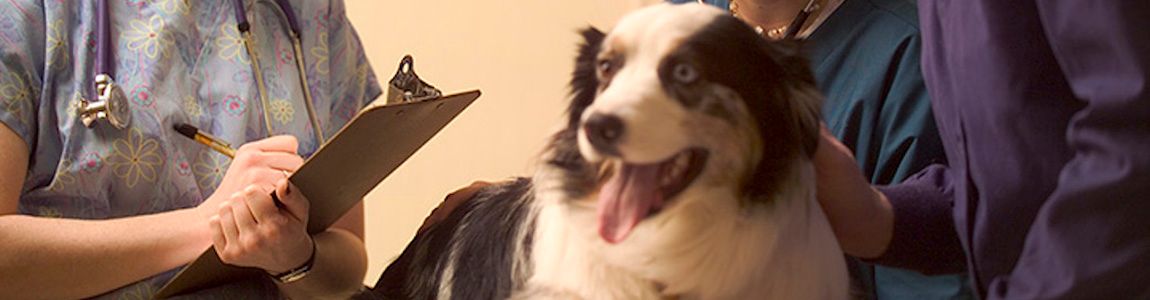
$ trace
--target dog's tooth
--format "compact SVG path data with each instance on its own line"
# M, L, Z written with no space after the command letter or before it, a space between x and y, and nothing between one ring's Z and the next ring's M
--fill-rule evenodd
M672 184L677 176L673 173L675 172L667 172L661 177L660 184L660 185L665 186Z
M684 171L683 167L676 163L672 163L669 168L664 174L662 181L662 185L668 185L673 184L676 180L680 179Z
M676 177L681 176L684 171L688 168L689 164L689 159L688 155L682 154L677 156L673 165L672 172Z

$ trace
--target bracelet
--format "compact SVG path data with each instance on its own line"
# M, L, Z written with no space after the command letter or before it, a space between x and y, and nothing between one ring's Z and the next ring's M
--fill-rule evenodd
M312 239L312 253L306 262L300 266L278 274L270 274L277 282L284 284L291 283L302 279L308 275L312 268L315 260L317 250L316 249L316 242Z

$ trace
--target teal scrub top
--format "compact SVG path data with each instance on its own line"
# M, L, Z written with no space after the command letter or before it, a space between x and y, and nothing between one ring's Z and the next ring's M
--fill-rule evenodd
M806 39L805 47L817 80L826 97L823 107L823 116L830 130L846 145L853 150L859 165L873 184L897 183L931 164L946 162L920 68L920 40L916 7L911 0L845 0L830 17ZM970 299L974 297L964 275L926 276L914 271L876 265L873 272L874 292L878 299Z

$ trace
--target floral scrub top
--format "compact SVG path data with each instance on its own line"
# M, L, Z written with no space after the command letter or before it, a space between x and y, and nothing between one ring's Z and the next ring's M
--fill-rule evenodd
M73 106L82 98L93 99L93 71L96 58L96 1L42 0L5 0L0 7L0 120L25 140L30 148L30 164L18 206L22 214L65 218L104 219L155 213L196 206L215 190L229 164L229 159L174 132L174 123L189 123L236 146L270 136L264 125L265 109L272 122L273 134L292 134L300 140L300 154L306 157L317 149L298 81L292 47L272 0L244 0L261 57L260 61L269 91L269 107L262 107L246 51L238 34L232 0L201 1L181 0L108 0L116 81L128 96L132 121L126 129L115 129L102 120L93 128L84 127ZM329 138L362 107L381 93L356 34L346 18L342 1L295 0L291 3L301 27L307 79L323 131ZM171 271L105 294L99 298L149 298L175 271ZM275 292L274 286L265 281L243 283L218 291L232 298L248 293L257 296Z

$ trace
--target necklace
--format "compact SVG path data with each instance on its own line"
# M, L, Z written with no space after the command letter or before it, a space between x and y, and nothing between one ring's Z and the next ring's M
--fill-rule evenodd
M821 7L813 0L809 0L808 4L797 14L790 24L766 30L759 25L753 24L756 32L773 40L779 40L785 38L794 38L798 32L811 14ZM732 0L729 4L729 10L733 16L742 19L739 14L739 6L737 1ZM744 19L750 23L751 21Z

